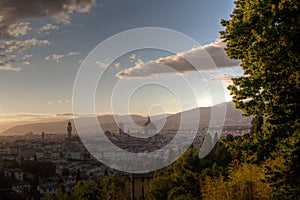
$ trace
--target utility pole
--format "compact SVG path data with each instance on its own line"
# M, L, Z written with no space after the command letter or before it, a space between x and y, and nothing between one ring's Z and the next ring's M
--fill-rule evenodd
M134 181L134 175L132 172L131 177L131 200L135 200L135 187L134 184L135 186Z

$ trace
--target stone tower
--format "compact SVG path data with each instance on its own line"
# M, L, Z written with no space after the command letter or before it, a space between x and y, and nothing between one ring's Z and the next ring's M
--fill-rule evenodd
M72 137L72 125L70 120L67 125L69 126L67 126L67 130L68 134L67 137L70 138Z

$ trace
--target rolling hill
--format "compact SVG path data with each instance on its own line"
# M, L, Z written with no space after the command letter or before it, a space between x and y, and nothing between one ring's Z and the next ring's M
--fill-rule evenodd
M166 120L162 121L163 116L155 116L151 117L152 121L156 124L162 126L164 130L170 129L174 129L178 128L180 121L182 116L185 116L186 124L188 126L197 123L195 117L195 112L199 112L200 116L199 127L207 127L211 119L211 114L212 108L217 109L221 105L217 105L213 107L202 107L170 115L167 115ZM66 134L66 125L69 120L62 120L60 121L45 123L34 123L16 126L2 132L1 135L23 135L29 132L33 132L35 134L40 134L41 132L50 133L57 133ZM235 108L232 102L227 103L223 103L226 105L226 110L225 127L249 127L250 125L251 117L247 117L243 116L243 112ZM137 126L130 122L130 117L137 125L142 126L147 119L148 118L138 115L132 115L128 116L124 115L117 115L116 117L118 121L124 123L126 130ZM114 115L105 115L101 116L98 116L98 120L103 130L109 130L114 132L118 131L118 127L114 120ZM90 118L87 117L79 119L85 121L85 131L96 131L98 127L89 126ZM74 123L72 119L70 120Z

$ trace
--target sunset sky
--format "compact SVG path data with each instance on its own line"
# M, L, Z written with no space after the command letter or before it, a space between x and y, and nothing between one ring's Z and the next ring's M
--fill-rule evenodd
M194 39L208 50L221 56L213 59L220 70L220 77L211 77L211 79L223 79L225 84L229 83L230 78L242 74L237 61L228 62L223 49L225 44L219 40L219 31L223 29L220 24L221 19L228 19L233 7L233 1L209 0L192 0L188 1L176 0L151 1L147 0L96 0L48 0L41 1L33 0L1 0L0 6L0 121L28 120L52 117L57 114L72 113L72 95L74 80L82 62L91 50L102 41L120 32L139 27L162 27L178 31ZM152 71L151 64L162 58L173 58L177 56L166 52L151 50L142 50L121 55L110 67L113 79L122 79L125 85L132 85L141 84L146 79L166 80L180 88L180 81L176 81L181 74L161 74L158 68ZM146 115L153 103L160 103L166 106L165 112L173 113L179 111L176 101L172 102L172 95L160 90L162 88L146 87L135 94L129 108L131 112ZM101 98L106 95L106 91L96 93L98 113L110 113L109 104L103 102ZM201 93L201 83L199 83L199 95L197 99L199 106L211 106L211 102L205 92ZM193 79L194 74L183 67L180 68L188 78ZM100 60L94 64L101 69L106 60ZM194 48L182 53L194 53ZM110 79L104 83L110 86ZM227 93L226 101L230 100L229 94ZM110 87L104 87L104 89L110 90ZM184 109L189 109L188 104ZM154 100L148 100L155 96ZM225 100L219 99L219 103Z

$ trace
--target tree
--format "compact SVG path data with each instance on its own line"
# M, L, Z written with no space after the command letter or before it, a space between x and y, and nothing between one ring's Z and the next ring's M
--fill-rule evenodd
M55 198L51 193L47 192L46 192L43 197L44 200L55 200Z
M265 160L273 162L282 157L284 160L279 170L275 167L267 167L266 174L270 177L268 181L277 188L274 199L296 199L300 198L300 192L298 185L300 183L299 148L299 129L300 85L300 1L282 0L237 0L235 3L235 8L228 21L222 20L222 24L226 29L221 32L221 38L227 43L226 50L229 57L233 59L239 59L244 72L243 76L233 79L233 84L227 88L231 91L236 107L242 109L246 115L253 115L264 119L263 125L258 119L253 125L251 134L238 139L242 142L235 143L236 147L232 148L236 150L238 157L243 158L251 156L258 163ZM261 129L262 125L266 128Z
M60 187L56 190L55 195L55 200L68 200L69 199L68 194L63 191L61 187Z
M221 174L227 170L223 169L228 165L231 160L231 158L223 143L219 141L216 146L212 150L205 158L199 159L199 151L193 148L189 148L180 158L173 163L167 167L160 170L154 173L154 178L150 181L149 186L146 191L146 199L160 200L171 199L201 199L201 192L200 190L202 182L205 176L212 176L216 175Z
M262 131L263 121L263 117L261 116L255 116L251 121L251 125L252 125L250 130L250 134L261 133Z
M85 200L92 199L116 199L123 200L128 199L129 195L128 189L127 187L128 185L125 178L122 178L116 175L112 175L114 176L104 177L99 179L87 181L81 181L77 182L76 186L73 188L71 197L73 198L71 199L87 199Z
M76 199L80 200L81 199L85 200L92 199L100 199L101 191L101 189L100 180L93 180L89 181L78 181L74 188L72 190L72 195L71 193L72 199Z
M228 179L229 180L225 181L223 176L216 177L212 178L210 177L206 177L202 191L202 195L203 199L214 199L218 200L227 199L272 199L272 195L273 189L269 184L265 182L265 175L263 172L263 167L258 165L252 164L243 163L243 164L235 166L230 167L228 171L229 171Z
M113 199L124 200L129 198L129 191L127 187L129 184L125 178L122 178L116 175L112 175L112 176L102 178L101 182L102 190L101 199Z
M154 179L151 180L149 185L147 189L146 190L146 199L153 200L163 200L168 199L168 193L173 187L173 182L170 176L172 172L171 171L170 169L164 169L154 174Z
M282 146L277 153L275 154L276 158L270 161L266 167L267 168L266 173L269 182L271 182L273 186L277 188L273 195L275 199L300 199L300 187L299 189L300 181L300 132L298 131L292 136L294 137L290 137L280 145Z
M300 107L299 101L300 97L300 1L275 0L268 0L264 1L258 0L239 0L235 2L235 8L229 21L222 20L222 25L225 26L225 30L220 32L222 39L227 42L226 51L230 58L240 60L244 73L243 77L233 78L233 85L229 86L236 107L242 109L246 115L265 116L270 128L277 130L275 137L281 136L286 138L288 132L293 130L295 122L299 121L299 116L298 111Z
M196 199L200 197L200 184L199 180L201 170L200 165L200 159L198 156L198 151L190 147L184 154L184 155L171 165L159 171L154 174L154 178L150 182L149 187L146 191L146 199L155 199L159 200L166 199L177 199L175 198L182 199L184 197L191 199L195 198Z

